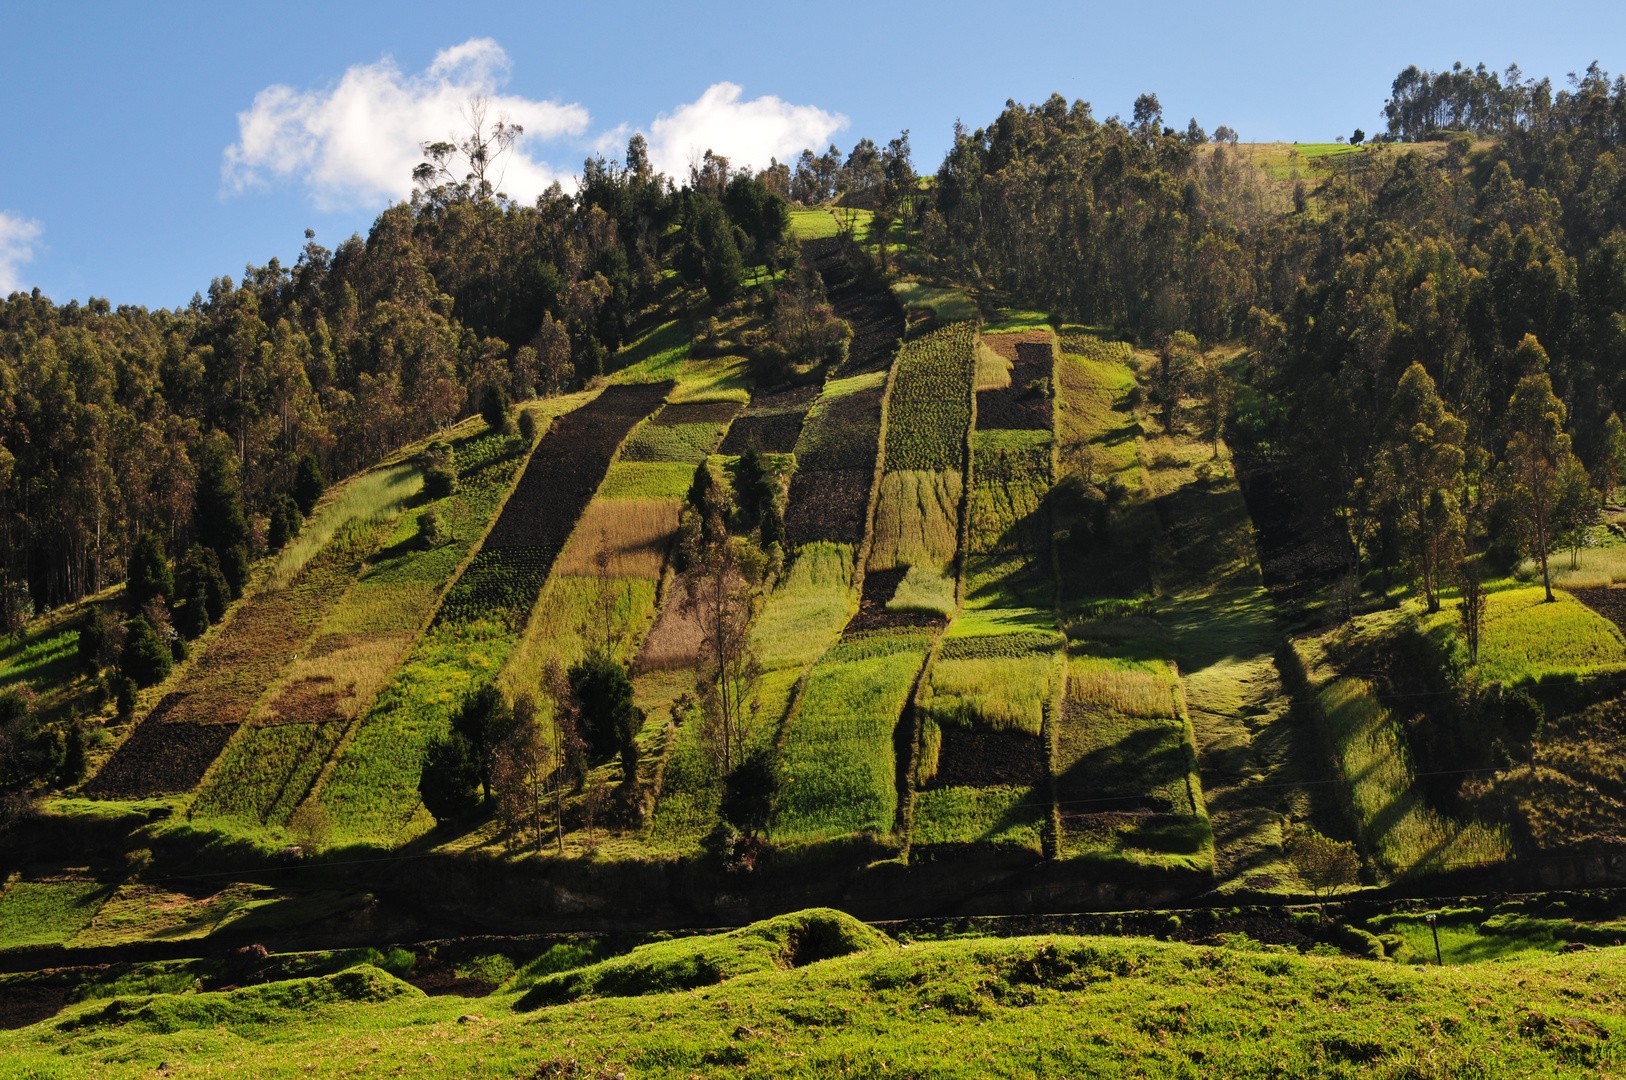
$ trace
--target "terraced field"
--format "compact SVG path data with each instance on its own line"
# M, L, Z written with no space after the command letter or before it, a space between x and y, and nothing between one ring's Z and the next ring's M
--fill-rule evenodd
M666 382L612 387L552 424L467 568L450 587L430 627L335 757L331 772L315 792L340 835L388 842L430 825L416 794L422 757L430 741L445 732L453 706L480 681L498 677L520 637L552 567L609 468L614 454L633 427L660 406L672 384Z
M1065 641L1055 628L1048 520L1045 504L1052 472L1048 401L1040 394L1045 409L1025 411L1025 393L989 386L989 358L1007 365L1024 348L1023 386L1053 377L1034 357L1053 362L1053 337L1047 329L1014 334L984 334L977 344L976 430L971 436L970 489L965 508L964 599L932 661L917 698L918 748L913 776L912 843L930 848L975 844L1041 850L1051 797L1049 748L1065 663ZM982 408L1009 399L1015 405L986 420Z
M267 690L289 666L390 531L390 526L422 482L415 468L402 466L351 483L377 489L372 498L334 500L312 527L313 539L284 553L264 589L244 601L211 640L201 656L175 676L159 701L86 786L85 793L97 797L133 798L188 791L195 787Z
M252 717L253 726L235 740L194 804L193 814L277 827L284 826L333 762L335 753L406 659L442 597L508 495L528 449L515 437L491 433L481 428L451 443L459 479L456 494L425 505L398 521L351 588L342 594L307 646L261 700ZM591 395L573 395L530 406L543 431L558 416L584 404ZM446 535L430 546L420 538L419 514L435 512Z

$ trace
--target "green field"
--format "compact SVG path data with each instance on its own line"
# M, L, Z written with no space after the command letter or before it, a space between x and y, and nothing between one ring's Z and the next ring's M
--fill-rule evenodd
M802 694L781 738L783 790L776 813L773 835L785 840L827 839L855 832L891 833L897 804L894 730L929 647L931 636L919 631L880 631L853 637L829 649L811 668Z
M1482 682L1517 682L1555 675L1582 673L1626 664L1626 638L1617 626L1563 591L1555 592L1555 603L1546 604L1544 591L1539 585L1492 592L1488 597L1475 676ZM1428 626L1454 631L1458 615L1453 607L1428 619Z
M975 327L969 323L955 323L904 344L895 362L896 372L889 397L885 450L886 470L959 471L964 467L966 431L970 428L972 387L976 368Z
M892 287L893 294L905 309L921 309L929 311L940 322L952 322L977 319L979 312L975 301L962 290L954 287L936 286L921 282L901 282Z
M785 576L768 596L752 627L752 639L765 669L800 668L818 658L846 624L852 610L853 552L850 546L821 542L803 546Z
M790 211L790 225L791 235L798 240L825 239L838 235L839 229L837 218L830 210L821 209L795 210Z

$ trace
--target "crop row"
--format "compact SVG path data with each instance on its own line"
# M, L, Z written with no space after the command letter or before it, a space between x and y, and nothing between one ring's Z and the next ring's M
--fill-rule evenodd
M872 571L915 566L929 566L940 570L953 564L958 547L960 506L963 490L963 473L957 469L950 471L888 471L883 476L873 524L873 538L867 569Z
M963 468L966 435L971 423L971 401L976 364L974 323L954 323L905 344L898 354L893 385L889 399L885 457L887 470L959 471Z

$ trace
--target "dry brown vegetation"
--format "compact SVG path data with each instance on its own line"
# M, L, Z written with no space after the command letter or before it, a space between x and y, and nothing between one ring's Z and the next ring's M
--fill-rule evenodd
M557 564L556 573L566 576L588 577L599 573L601 556L605 561L603 570L611 576L658 579L662 573L667 547L677 528L682 503L668 500L599 500L589 505Z

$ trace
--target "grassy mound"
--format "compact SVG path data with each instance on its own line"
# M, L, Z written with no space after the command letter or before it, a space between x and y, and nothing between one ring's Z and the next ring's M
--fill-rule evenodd
M932 941L845 956L798 969L771 963L709 990L584 1001L515 1016L506 995L482 1000L471 1017L468 998L401 996L381 1001L341 999L310 1009L318 979L305 982L305 1003L281 988L154 999L153 1009L239 1010L221 1028L197 1027L166 1036L137 1026L64 1028L53 1022L0 1033L0 1058L8 1075L150 1077L159 1062L216 1078L391 1075L497 1078L567 1076L907 1076L956 1077L1576 1076L1614 1073L1626 1025L1614 1000L1626 963L1618 948L1569 955L1521 955L1496 963L1436 967L1355 960L1226 936L1212 945L1060 936ZM236 1021L261 1006L270 1023ZM703 950L724 939L703 937L685 944Z
M642 946L625 955L580 969L561 972L537 982L515 1006L521 1010L593 997L626 997L711 986L741 975L793 968L866 950L892 947L891 939L849 915L832 909L816 908L764 920L723 935L688 938Z
M290 1011L302 1012L337 1003L380 1002L403 996L423 997L423 992L376 966L364 965L323 977L287 980L213 994L160 994L138 997L117 997L59 1022L61 1032L93 1028L119 1028L122 1037L140 1033L165 1034L191 1029L256 1029L284 1021Z

